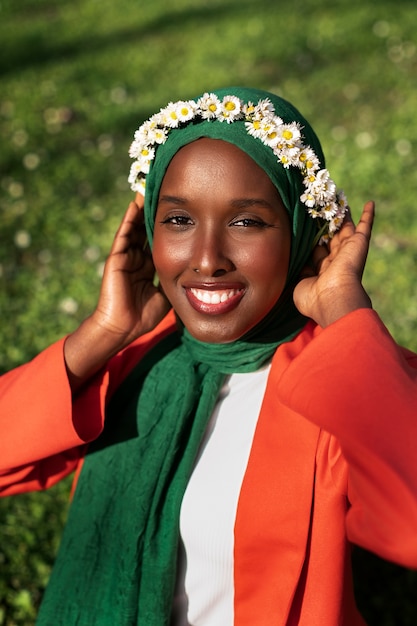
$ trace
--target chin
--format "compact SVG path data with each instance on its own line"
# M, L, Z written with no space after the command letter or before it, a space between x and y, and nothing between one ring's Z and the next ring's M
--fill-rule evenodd
M209 330L194 330L187 328L188 331L191 336L198 341L210 344L230 344L240 339L247 331L241 333L223 334L214 333Z

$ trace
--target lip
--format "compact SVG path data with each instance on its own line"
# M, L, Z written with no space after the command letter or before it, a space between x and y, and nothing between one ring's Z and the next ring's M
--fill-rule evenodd
M188 285L184 287L186 296L191 306L198 312L210 315L219 315L227 313L237 307L244 295L245 289L240 285L229 285L212 284L208 285Z

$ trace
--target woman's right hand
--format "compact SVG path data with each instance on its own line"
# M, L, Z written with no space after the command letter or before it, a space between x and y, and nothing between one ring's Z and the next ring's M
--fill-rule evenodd
M99 301L92 318L96 324L108 333L113 334L120 349L138 337L150 331L162 320L169 308L169 303L159 288L154 284L155 270L146 236L143 214L143 206L139 206L137 202L131 202L115 236L110 253L105 265Z
M170 305L164 294L154 283L155 270L146 237L143 215L143 201L141 196L137 197L135 202L131 202L114 239L110 253L105 265L99 300L95 311L66 339L64 351L68 375L72 391L75 392L114 355L138 337L152 330L163 318L169 310Z

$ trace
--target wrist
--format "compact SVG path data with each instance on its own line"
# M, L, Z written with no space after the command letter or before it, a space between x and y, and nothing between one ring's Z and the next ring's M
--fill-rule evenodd
M64 355L69 381L73 392L77 391L88 379L96 373L116 354L126 345L126 338L124 334L113 331L107 328L100 322L100 318L93 314L85 320L82 323L72 334L67 337L64 346Z
M356 288L352 290L336 290L333 294L333 296L328 298L320 305L317 316L313 319L320 327L325 328L339 319L358 309L372 309L372 303L367 293L361 285L360 289Z

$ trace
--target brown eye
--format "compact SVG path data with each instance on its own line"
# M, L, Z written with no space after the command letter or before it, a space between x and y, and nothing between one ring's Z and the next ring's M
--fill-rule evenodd
M180 215L175 215L169 217L165 219L160 223L165 224L170 224L176 226L187 226L192 224L192 220L188 216Z
M251 218L243 218L236 220L230 225L233 226L237 226L246 228L251 227L263 228L269 226L263 220L259 220Z

